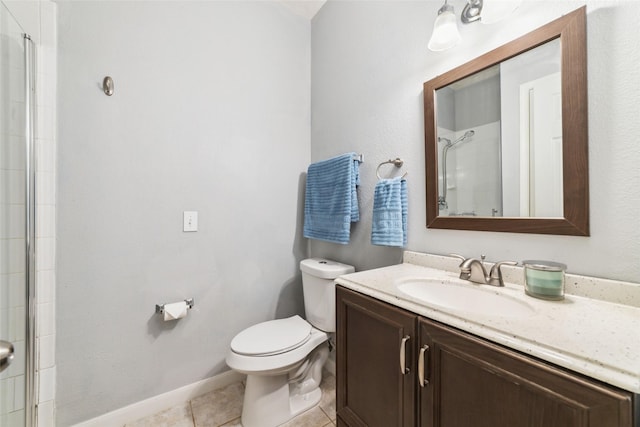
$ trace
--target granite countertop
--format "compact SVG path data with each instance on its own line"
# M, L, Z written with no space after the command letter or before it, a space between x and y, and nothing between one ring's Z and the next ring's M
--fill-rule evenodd
M335 280L337 284L478 336L634 393L640 393L640 307L637 303L640 296L640 285L626 282L618 282L567 274L565 299L561 301L546 301L526 296L521 282L522 268L504 266L505 287L482 285L460 280L457 267L460 261L454 258L406 252L403 264L344 275ZM497 293L526 304L534 310L534 314L519 316L457 311L418 300L398 290L396 284L400 279L431 278L452 281L462 286L476 287L483 291ZM597 295L606 284L610 284L607 300L600 299Z

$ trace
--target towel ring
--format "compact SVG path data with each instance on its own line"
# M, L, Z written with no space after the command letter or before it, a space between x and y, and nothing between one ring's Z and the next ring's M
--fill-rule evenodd
M403 160L399 158L395 158L397 159L390 159L379 164L376 170L376 174L378 179L384 179L380 176L379 171L380 167L386 164L392 164L396 167L399 168L403 166ZM405 172L402 176L401 178L405 178L407 176L407 172Z

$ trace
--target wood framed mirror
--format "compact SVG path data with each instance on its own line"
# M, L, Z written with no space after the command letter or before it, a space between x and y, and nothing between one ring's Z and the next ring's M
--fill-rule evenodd
M586 7L582 7L525 35L425 83L424 90L427 228L589 236L587 61L586 42ZM533 70L545 70L540 77Z

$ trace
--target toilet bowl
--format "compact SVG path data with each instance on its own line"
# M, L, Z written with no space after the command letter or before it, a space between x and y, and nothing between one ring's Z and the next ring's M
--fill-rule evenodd
M288 318L266 321L243 330L233 338L226 359L228 366L236 371L247 375L242 414L242 426L247 427L275 427L316 405L321 399L320 383L322 378L322 369L329 355L329 334L335 332L335 290L333 280L340 275L353 272L354 267L319 258L314 258L301 261L306 316L308 321L296 315Z

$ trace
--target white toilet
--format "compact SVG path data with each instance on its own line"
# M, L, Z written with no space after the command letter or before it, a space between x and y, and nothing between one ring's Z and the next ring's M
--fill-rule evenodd
M233 338L225 362L234 370L247 375L242 415L242 426L247 427L276 427L319 403L321 396L320 384L323 366L329 354L328 333L335 333L335 290L334 279L343 274L354 272L355 267L319 258L312 258L301 261L304 301L307 321L298 316L264 322L247 328Z

